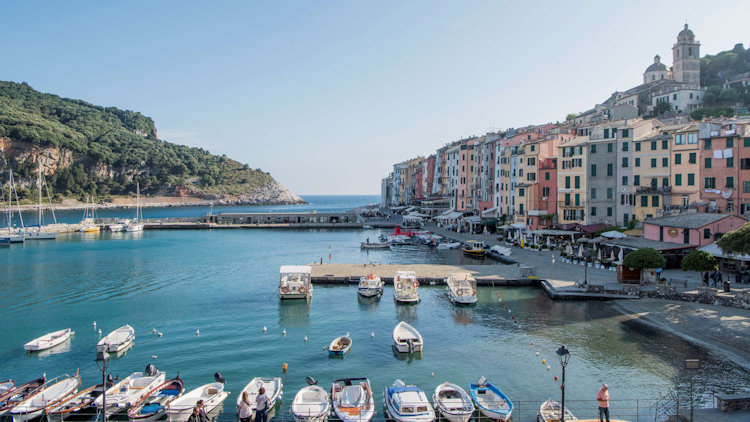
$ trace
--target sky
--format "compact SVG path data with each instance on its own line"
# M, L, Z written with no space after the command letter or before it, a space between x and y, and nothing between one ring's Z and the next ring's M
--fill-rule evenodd
M642 73L658 53L669 67L677 34L687 21L701 45L701 56L727 50L739 42L750 48L750 32L739 17L750 16L749 1L630 1L626 2L494 1L206 1L49 2L1 0L0 5L0 80L25 82L40 91L97 104L138 111L154 119L161 140L203 148L269 172L274 178L297 194L379 194L381 179L389 174L394 163L420 155L428 155L447 142L496 130L564 120L568 113L588 110L617 90L625 90L641 83Z

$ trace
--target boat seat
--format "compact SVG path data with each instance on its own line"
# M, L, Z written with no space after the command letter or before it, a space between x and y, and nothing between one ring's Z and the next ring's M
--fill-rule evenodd
M342 390L340 401L341 405L349 407L353 407L358 406L362 399L362 389L358 386L347 386Z

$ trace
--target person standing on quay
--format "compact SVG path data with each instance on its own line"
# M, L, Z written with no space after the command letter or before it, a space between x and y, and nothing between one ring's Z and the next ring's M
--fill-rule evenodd
M610 422L609 413L609 400L610 398L607 384L603 384L602 388L597 392L597 398L599 413L600 422L605 422L606 417L606 422Z
M265 394L266 389L261 386L256 397L256 411L255 422L267 422L267 417L269 401L268 397Z
M242 391L242 397L240 403L238 407L239 415L240 422L251 422L252 410L251 403L250 403L247 391Z

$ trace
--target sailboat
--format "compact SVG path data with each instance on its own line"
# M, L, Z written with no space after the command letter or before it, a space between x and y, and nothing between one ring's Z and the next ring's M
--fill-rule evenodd
M136 218L128 223L125 228L127 232L136 232L143 231L144 225L141 220L143 219L142 212L140 205L140 192L139 183L137 183L137 195L136 214Z
M91 233L96 233L100 232L101 228L95 221L95 209L94 198L87 196L86 201L86 205L81 223L80 232ZM91 199L91 205L89 209L89 199Z
M42 231L43 222L42 199L42 170L41 161L38 161L38 176L37 180L38 194L38 225L35 231L31 226L23 233L25 240L49 240L56 239L58 233L52 232ZM56 225L56 218L53 210L52 213ZM50 209L52 209L51 200L50 201ZM49 191L48 193L48 200L49 198Z
M12 217L12 172L9 181L9 193L7 205L6 206L4 191L4 187L0 184L0 195L2 199L5 210L7 226L7 233L0 233L0 243L23 243L24 239L23 234L13 233L11 225Z

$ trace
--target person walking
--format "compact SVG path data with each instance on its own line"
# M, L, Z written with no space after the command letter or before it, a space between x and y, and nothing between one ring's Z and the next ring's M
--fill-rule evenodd
M267 422L267 415L269 408L269 400L265 393L265 388L261 386L256 397L256 411L255 422Z
M207 414L204 408L204 401L201 399L197 401L196 405L199 409L199 414L200 422L210 422L210 419Z
M240 422L251 422L252 413L252 409L251 405L247 391L243 391L242 396L240 402L238 406L238 415Z
M193 409L193 411L187 422L200 422L200 408L197 406L196 405Z
M602 388L598 391L597 396L599 415L600 422L605 422L606 417L606 422L610 422L609 411L609 400L610 398L607 384L603 384Z

